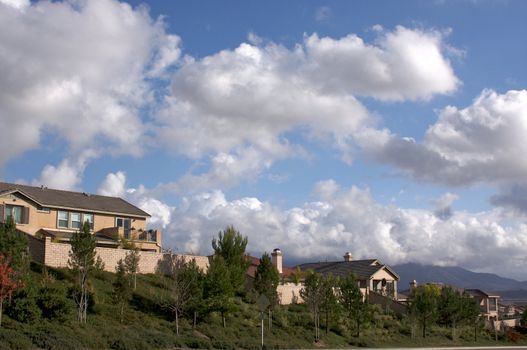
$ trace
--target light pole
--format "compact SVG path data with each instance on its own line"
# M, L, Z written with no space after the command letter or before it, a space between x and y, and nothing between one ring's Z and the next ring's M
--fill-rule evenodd
M263 349L264 345L264 312L266 309L270 304L269 299L263 294L261 294L258 299L257 302L261 315L261 349Z

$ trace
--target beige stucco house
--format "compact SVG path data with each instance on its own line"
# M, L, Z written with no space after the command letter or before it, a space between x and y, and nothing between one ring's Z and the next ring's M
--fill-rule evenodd
M79 230L84 222L88 222L95 237L98 247L116 248L122 245L123 238L133 243L142 251L161 252L161 231L147 229L147 220L151 215L120 198L68 191L0 182L0 223L10 217L14 218L18 230L37 238L44 238L49 237L54 242L65 243L69 241L73 233Z
M351 253L347 252L344 257L343 261L323 262L310 263L299 265L302 271L312 270L322 274L332 274L333 276L344 277L354 274L358 281L361 292L365 297L369 297L373 293L393 300L397 300L397 284L399 280L398 274L391 268L387 265L383 264L377 259L353 260Z
M498 302L500 296L496 294L486 292L479 289L465 289L465 292L468 294L478 302L480 309L480 315L488 320L498 320L499 313Z
M397 284L399 280L399 276L388 265L382 264L378 259L357 260L353 260L351 253L346 253L342 261L308 263L295 266L294 268L283 266L283 258L282 251L277 248L272 251L271 257L273 264L277 269L281 277L281 281L277 289L280 301L280 303L284 305L303 301L300 296L300 291L303 287L302 281L297 284L293 282L291 277L299 270L302 274L310 270L323 274L331 274L336 277L345 277L352 274L356 276L361 291L366 299L370 302L376 304L391 304L396 302L397 298ZM252 258L250 266L248 270L248 275L253 277L259 262L259 258Z

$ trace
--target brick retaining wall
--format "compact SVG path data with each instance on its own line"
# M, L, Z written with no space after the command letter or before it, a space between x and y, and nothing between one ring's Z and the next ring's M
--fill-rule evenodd
M68 266L69 253L71 249L71 244L52 242L51 238L39 239L30 235L28 239L30 254L34 261L41 263L47 266L61 268ZM140 251L139 269L139 273L155 273L159 265L162 269L162 262L167 260L171 254L169 253L161 253L145 251ZM129 250L123 249L96 247L96 254L101 258L104 263L104 271L115 272L115 268L119 260L124 258ZM197 265L205 272L208 268L208 258L205 256L183 255L177 255L187 261L195 259Z

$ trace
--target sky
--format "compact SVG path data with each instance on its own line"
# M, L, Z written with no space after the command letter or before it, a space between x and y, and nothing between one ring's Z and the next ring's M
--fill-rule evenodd
M163 229L163 246L182 253L211 254L211 239L231 224L250 240L246 250L256 257L280 247L286 263L338 260L349 250L356 259L376 258L393 265L408 262L452 266L526 280L527 212L527 20L527 2L507 0L367 1L146 1L86 0L52 1L0 0L0 131L0 181L123 197L151 214L150 227Z

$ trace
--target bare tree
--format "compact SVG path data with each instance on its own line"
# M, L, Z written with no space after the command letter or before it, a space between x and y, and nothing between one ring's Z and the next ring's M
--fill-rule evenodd
M318 342L320 339L320 309L323 299L322 277L320 274L313 271L308 271L305 278L304 287L300 291L300 295L304 301L305 301L312 313L314 318L315 332L315 342Z
M139 267L140 255L139 251L135 246L131 246L133 247L127 252L125 257L124 262L125 269L127 274L130 274L133 278L133 289L135 292L137 285L137 275L139 271Z
M180 256L172 255L170 265L164 277L164 294L161 299L162 305L173 313L175 318L176 334L179 335L179 319L186 308L190 306L202 289L201 282L201 272L197 266L194 259L187 263L184 258Z
M80 231L74 233L71 239L71 249L69 256L68 265L77 273L78 289L74 296L74 298L78 308L78 321L86 324L89 294L87 286L88 278L91 271L94 267L96 251L95 253L96 244L95 239L90 232L90 227L87 221L85 222Z

